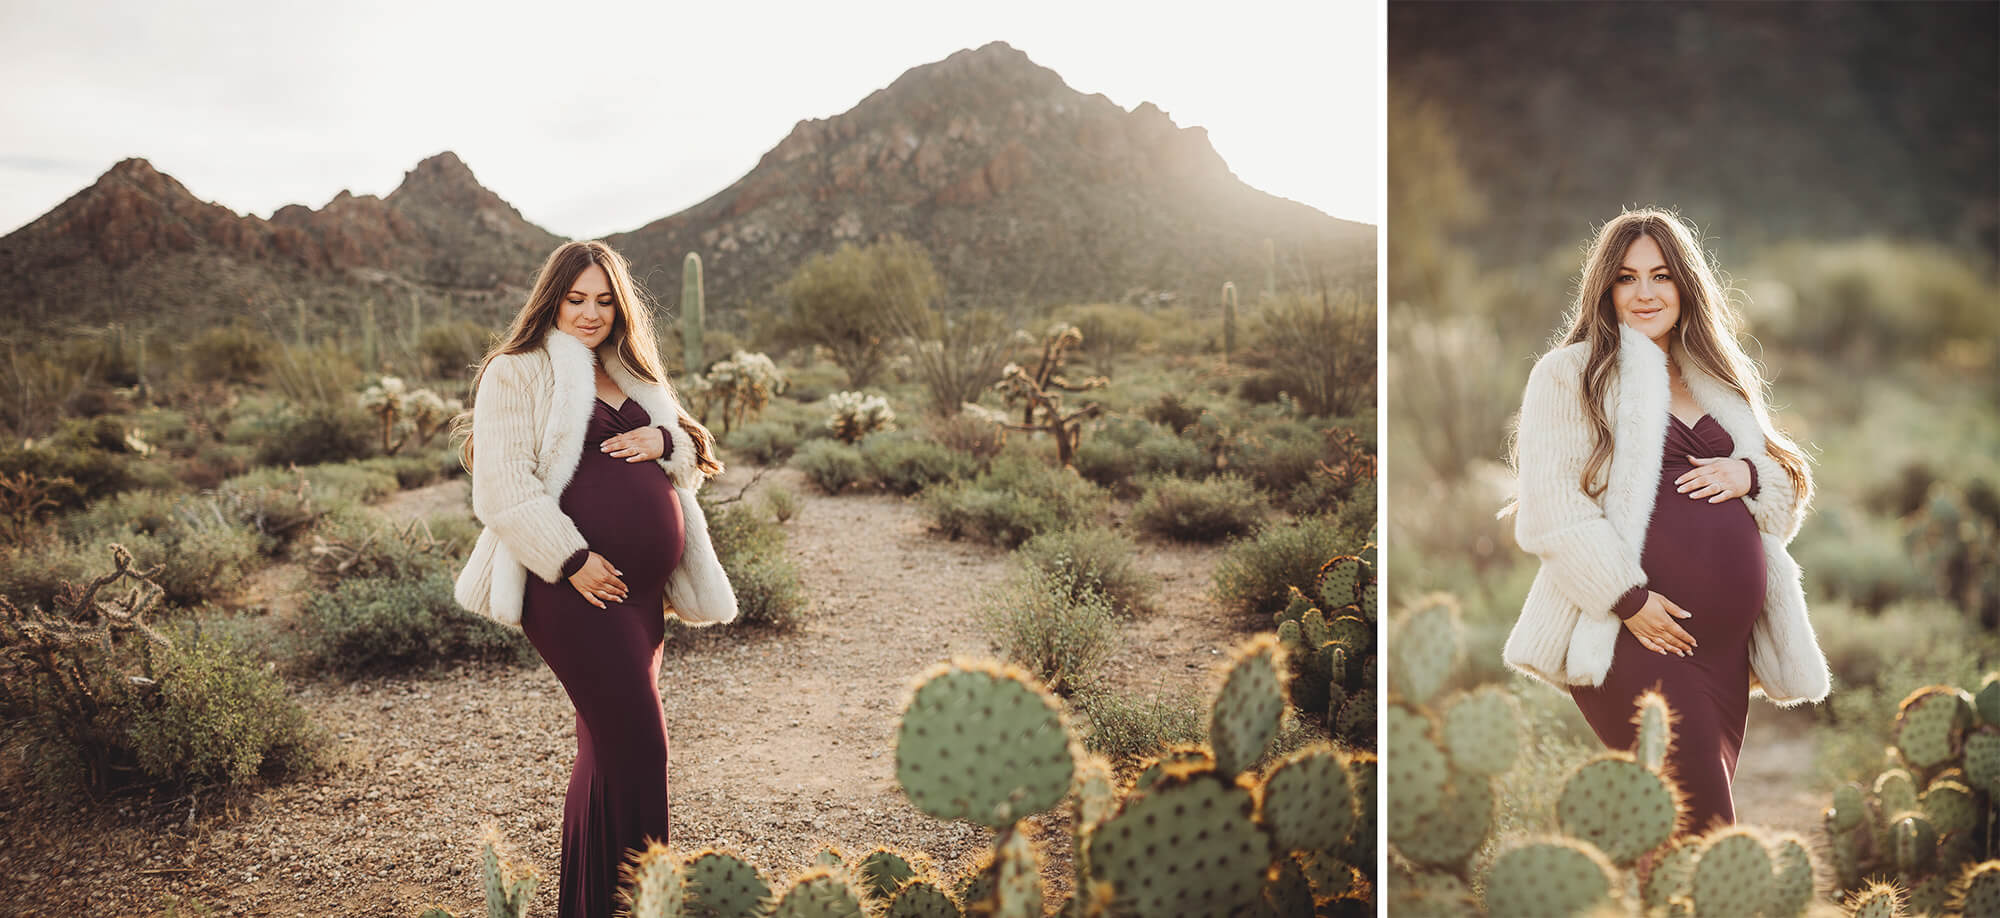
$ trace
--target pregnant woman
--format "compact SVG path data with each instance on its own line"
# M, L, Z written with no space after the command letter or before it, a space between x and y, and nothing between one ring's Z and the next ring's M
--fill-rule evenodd
M1760 373L1737 343L1738 318L1688 225L1663 210L1623 213L1600 230L1584 264L1567 332L1531 371L1520 415L1513 460L1519 477L1516 541L1542 561L1503 653L1507 664L1568 690L1600 741L1617 750L1634 746L1634 700L1647 689L1659 689L1678 719L1668 765L1684 793L1683 834L1735 822L1731 783L1753 689L1781 706L1823 699L1830 689L1827 668L1809 621L1798 570L1786 547L1798 529L1814 488L1802 451L1771 423Z
M658 687L667 612L694 626L731 621L737 613L733 591L713 552L694 491L720 469L708 431L681 409L662 369L647 309L637 299L625 260L608 247L595 241L566 243L546 259L526 304L479 369L462 458L472 474L474 513L485 527L456 583L456 598L464 608L521 628L564 687L576 711L577 755L563 809L559 918L608 918L614 911L620 864L650 839L668 842L668 741Z

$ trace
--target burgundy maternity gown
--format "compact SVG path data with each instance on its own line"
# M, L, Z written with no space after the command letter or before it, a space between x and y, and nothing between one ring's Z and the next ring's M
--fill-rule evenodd
M1669 413L1661 473L1641 561L1649 581L1644 589L1661 594L1692 615L1677 621L1698 643L1689 657L1661 654L1644 648L1628 628L1620 628L1609 671L1602 686L1571 686L1570 692L1595 733L1610 749L1632 749L1636 738L1634 701L1644 691L1658 686L1677 719L1668 765L1683 791L1686 814L1682 829L1691 834L1734 821L1731 783L1748 715L1749 635L1763 609L1766 586L1765 560L1759 530L1740 498L1711 503L1679 492L1674 480L1694 467L1686 457L1729 456L1734 441L1716 420L1706 414L1690 427ZM1638 611L1630 594L1616 611L1622 615ZM1754 471L1749 496L1757 493Z
M647 836L666 843L669 829L668 746L663 707L657 690L665 628L663 605L666 584L683 551L683 518L671 480L655 461L628 462L598 449L603 439L653 423L644 408L630 398L616 409L599 398L590 419L580 461L558 503L594 550L621 572L628 599L599 608L587 601L564 577L553 584L528 576L521 619L525 634L562 683L576 711L577 754L565 802L561 842L559 918L608 918L617 904L618 868L630 849L642 850Z

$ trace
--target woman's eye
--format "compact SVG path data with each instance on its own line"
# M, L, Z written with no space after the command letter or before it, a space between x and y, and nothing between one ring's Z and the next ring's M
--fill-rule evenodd
M1669 280L1669 276L1663 273L1655 276L1654 279L1657 281L1664 282Z
M1622 274L1617 276L1617 282L1622 283L1626 283L1634 281L1636 279L1633 275L1627 274Z

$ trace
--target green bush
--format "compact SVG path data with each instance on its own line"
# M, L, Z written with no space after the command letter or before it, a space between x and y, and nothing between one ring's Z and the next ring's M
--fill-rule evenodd
M920 503L936 529L949 538L969 537L1011 548L1042 532L1075 527L1092 519L1107 502L1106 492L1069 469L1053 468L1026 457L1005 453L972 482L958 481L931 486L920 494Z
M1051 575L1065 574L1080 591L1071 597L1081 602L1083 590L1094 590L1102 593L1119 613L1130 615L1149 611L1153 584L1151 579L1133 564L1138 550L1130 538L1103 526L1044 532L1024 542L1016 552L1016 558L1025 566Z
M275 777L315 770L323 759L324 733L313 728L304 709L290 696L282 682L259 664L254 654L236 640L184 633L175 636L175 646L164 654L156 702L134 713L130 737L139 765L150 774L178 785L245 782L260 775Z
M762 465L780 464L792 457L799 447L802 436L794 425L782 421L760 420L740 427L729 433L723 444L730 449L741 453L755 463Z
M1099 591L1082 582L1070 571L1050 573L1031 567L986 599L980 618L1003 656L1026 669L1053 691L1066 696L1095 685L1119 638L1116 614L1109 600Z
M1136 696L1100 691L1086 692L1075 697L1076 707L1084 716L1083 743L1088 750L1103 755L1116 765L1127 766L1158 754L1171 745L1201 743L1207 739L1207 705L1198 693L1185 690L1174 694L1151 694Z
M738 604L738 623L786 628L801 622L809 607L808 599L794 563L786 550L786 538L782 528L741 506L704 506L711 540L722 567L728 575Z
M256 565L266 543L256 531L226 514L218 517L210 499L188 496L173 498L148 492L133 492L64 519L57 528L68 537L40 541L0 554L0 591L23 605L51 606L64 581L83 582L88 568L98 565L108 543L124 543L140 568L163 565L154 580L164 591L166 604L185 607L226 597Z
M473 544L469 538L448 546L435 530L430 534L434 543L424 538L422 527L395 523L375 511L344 504L327 511L313 526L309 538L299 540L298 557L329 586L350 579L415 580L434 573L456 573L456 565Z
M138 484L134 458L121 453L64 445L48 444L26 449L0 449L0 477L12 477L23 471L43 479L67 478L72 484L56 487L49 496L57 503L53 510L59 513L80 508L91 502L131 489Z
M1214 461L1200 444L1172 433L1162 426L1134 418L1111 420L1081 440L1071 462L1085 478L1128 495L1137 493L1135 483L1142 476L1162 474L1193 478L1214 473Z
M297 487L298 475L302 472L310 483L310 492L315 500L324 505L371 502L399 491L399 482L394 472L381 466L355 462L330 462L303 466L296 471L286 468L262 468L226 481L224 487L245 491L262 488L283 490Z
M883 488L897 494L912 495L933 484L972 477L978 465L971 456L953 450L941 444L902 433L872 434L861 441L860 450L871 477Z
M1244 534L1252 530L1266 512L1260 493L1247 481L1231 474L1204 481L1167 477L1151 479L1143 496L1133 508L1132 522L1142 529L1163 537L1184 541L1211 542Z
M347 578L330 592L317 592L308 597L300 615L300 663L303 668L346 677L374 672L425 671L449 661L464 659L493 660L526 664L538 659L533 647L520 632L459 608L453 597L453 575L436 571L417 578Z
M270 365L267 356L272 342L242 324L210 328L199 335L189 344L184 364L197 380L248 383L256 381Z
M418 351L422 359L424 370L429 377L469 380L474 366L483 358L494 337L494 330L482 323L461 319L425 327L418 338Z
M1319 567L1334 556L1356 552L1366 543L1368 531L1336 523L1332 516L1310 517L1265 528L1254 537L1229 544L1214 574L1213 596L1228 607L1263 617L1284 607L1289 586L1310 592Z
M259 444L258 465L272 465L330 463L367 457L373 453L379 433L370 418L356 407L344 404L315 406L302 415L288 416L280 421L277 432Z
M1273 495L1286 495L1308 480L1317 470L1317 462L1330 459L1324 433L1300 421L1283 420L1256 426L1236 439L1228 450L1228 468L1242 474Z
M788 464L800 469L805 477L827 494L837 494L847 487L867 481L867 466L858 447L830 440L813 440L800 447Z

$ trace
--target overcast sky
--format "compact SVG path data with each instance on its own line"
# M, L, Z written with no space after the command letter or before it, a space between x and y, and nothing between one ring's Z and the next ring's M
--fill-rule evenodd
M913 67L998 39L1006 41L1083 93L1102 93L1126 109L1151 100L1182 126L1200 125L1237 176L1256 187L1345 218L1377 223L1382 76L1379 4L1244 0L1220 8L1129 2L855 2L584 5L393 2L0 2L0 234L43 215L125 156L144 157L203 199L264 217L289 202L319 207L340 190L386 196L418 160L446 149L458 153L485 185L557 235L587 238L635 228L701 201L742 176L800 120L838 115Z

